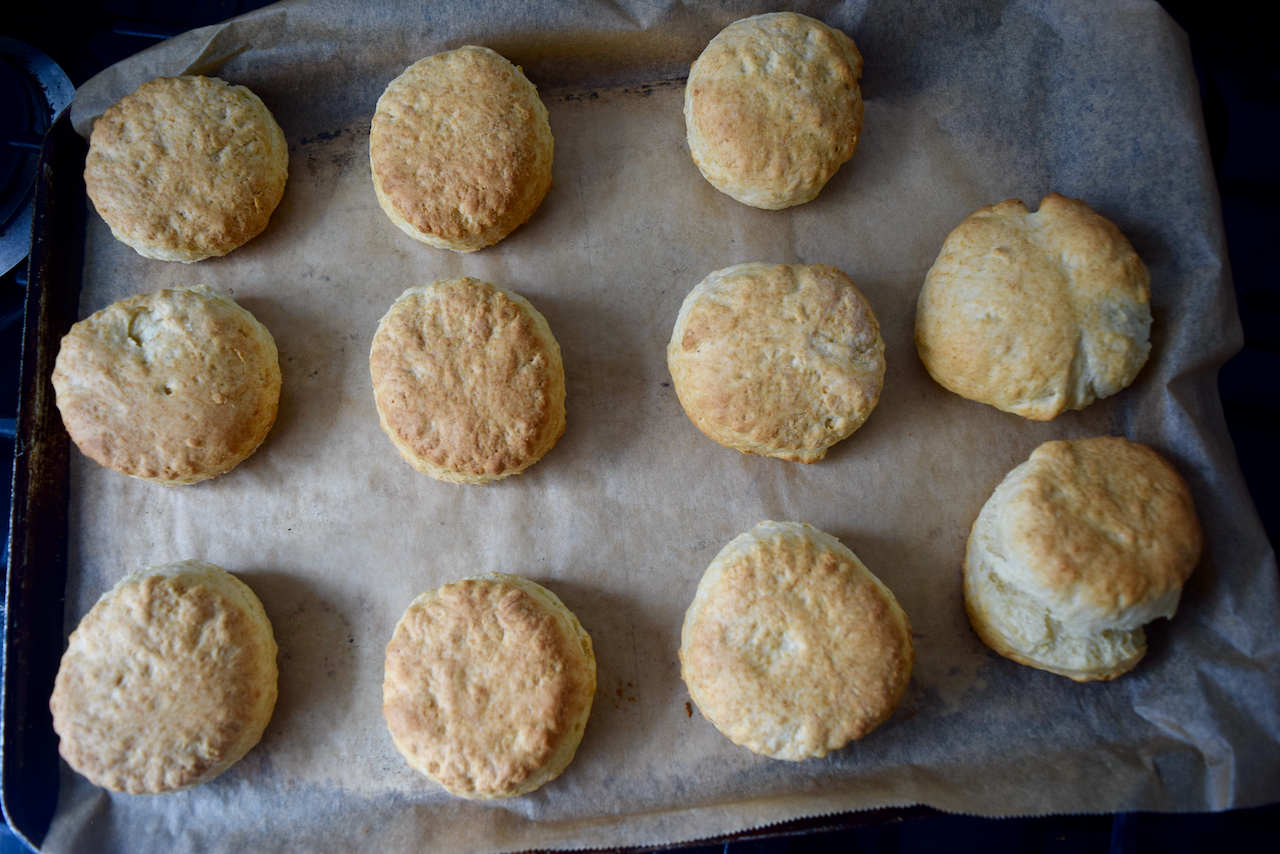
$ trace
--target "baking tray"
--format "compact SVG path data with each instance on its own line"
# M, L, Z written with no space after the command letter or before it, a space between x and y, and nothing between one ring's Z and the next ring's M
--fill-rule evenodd
M6 670L5 807L15 827L30 839L38 838L47 824L53 800L48 796L56 784L58 762L52 751L52 734L48 727L47 699L62 639L66 563L67 487L67 443L51 399L47 378L58 338L75 317L81 265L80 246L69 247L65 244L78 242L71 237L85 234L83 185L78 182L83 145L75 153L76 138L59 140L51 133L48 156L61 147L74 150L64 159L66 177L60 182L56 170L41 173L51 198L65 198L62 207L45 200L36 227L48 240L32 261L32 309L28 315L28 336L44 346L30 345L26 351L34 355L23 363L23 408L18 424L22 472L16 479L31 481L14 490L15 525L20 518L25 528L13 531L14 557L10 567L9 589L11 606L6 615L12 627L21 615L31 614L31 625L13 627L5 661L14 663L11 671ZM1155 412L1133 413L1100 405L1086 415L1089 424L1105 421L1108 412L1114 412L1117 420L1107 428L1141 435L1143 429L1152 429L1150 420L1166 413L1185 420L1220 421L1220 412L1200 397L1198 385L1194 395L1184 395L1185 388L1173 387L1166 397L1155 396ZM1198 456L1193 461L1201 496L1220 489L1230 490L1233 476L1230 463L1214 448L1215 467ZM833 818L811 818L774 826L765 832L844 826L882 815L918 814L929 809L902 811L843 813ZM1165 250L1165 266L1172 266L1167 248L1160 244L1158 235L1140 231L1137 236L1141 248ZM872 540L869 547L885 556L895 553L895 542ZM21 758L25 770L43 770L45 776L10 772L11 752L15 770ZM1158 328L1165 337L1159 344L1168 348L1175 331L1167 323ZM1161 631L1162 653L1182 635ZM1191 601L1203 600L1208 583L1203 572L1196 579L1200 592ZM8 651L21 644L28 644L25 661ZM1207 471L1226 472L1227 487L1208 475ZM1194 612L1179 618L1188 631L1195 623ZM310 152L323 154L340 149L336 144L327 148L320 144ZM1102 804L1118 808L1145 801L1137 800ZM697 276L678 280L685 290L696 281ZM15 690L9 672L26 684ZM44 601L44 610L21 599L24 594L34 603ZM1020 673L1015 678L1021 681L1035 681L1035 677ZM45 658L35 662L32 651L43 651ZM695 560L689 561L690 571L701 571ZM901 79L881 83L881 87L905 82ZM10 699L11 693L21 694L22 703ZM21 727L14 738L8 736L14 726ZM885 419L881 418L871 428L882 428ZM65 125L54 133L66 136ZM895 366L908 364L904 359L897 359ZM1154 668L1146 668L1146 675L1156 672ZM44 415L39 425L31 421ZM1093 691L1089 696L1100 696L1102 691ZM1212 275L1200 280L1214 281ZM34 595L43 592L43 601ZM1019 811L1030 812L1025 805ZM42 367L36 364L43 357Z
M69 112L65 110L46 134L38 165L22 352L6 583L0 771L4 816L13 832L38 849L56 807L59 779L57 745L48 704L61 655L66 581L70 442L55 405L50 378L60 339L76 320L82 270L85 194L82 172L87 145L71 128Z

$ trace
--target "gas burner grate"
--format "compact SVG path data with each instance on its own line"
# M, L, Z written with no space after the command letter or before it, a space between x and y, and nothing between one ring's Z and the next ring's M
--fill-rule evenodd
M5 118L0 135L0 274L5 274L26 257L29 249L32 207L39 149L44 136L58 114L70 103L75 90L65 72L45 54L22 42L0 37L0 115Z

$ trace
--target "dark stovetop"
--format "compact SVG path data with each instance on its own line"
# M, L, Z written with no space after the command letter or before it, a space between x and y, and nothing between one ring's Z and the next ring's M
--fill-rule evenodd
M1280 159L1273 154L1280 131L1280 70L1270 28L1263 24L1259 5L1168 0L1162 3L1190 36L1221 199L1233 276L1245 334L1245 349L1221 368L1219 385L1228 424L1252 494L1272 543L1280 542L1280 353L1280 282L1271 272L1271 242L1280 231ZM1280 803L1217 814L1135 814L998 819L928 814L900 821L834 829L820 821L796 826L789 835L700 846L688 850L698 853L761 854L841 851L910 852L1124 852L1222 849L1249 850L1280 840ZM267 5L266 0L103 0L82 6L37 0L15 15L10 9L0 27L0 35L23 42L50 56L77 86L100 70L164 38ZM26 272L25 263L0 277L0 478L11 479ZM27 850L4 826L0 824L0 854Z

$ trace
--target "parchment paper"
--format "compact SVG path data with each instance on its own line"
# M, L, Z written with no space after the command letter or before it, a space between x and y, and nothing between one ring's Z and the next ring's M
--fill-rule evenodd
M866 127L857 152L813 202L780 213L750 209L717 192L696 172L683 137L683 76L706 42L733 19L777 7L753 3L488 3L483 14L463 4L332 3L298 0L175 39L106 71L78 92L73 115L82 133L101 109L154 75L199 69L251 87L275 113L291 143L290 182L267 231L231 255L190 266L140 259L89 213L82 316L132 293L201 282L230 294L270 328L280 349L284 381L279 420L260 451L227 476L175 489L122 477L76 456L67 629L127 570L190 557L212 561L240 575L261 596L280 643L280 703L260 745L228 773L190 792L158 797L110 796L67 770L47 851L449 851L665 844L838 811L915 804L985 815L1132 810L1217 810L1280 798L1280 639L1275 561L1239 473L1216 394L1216 370L1241 344L1187 40L1157 6L1148 2L798 3L793 7L844 29L865 54ZM996 483L1045 439L1119 433L1159 449L1190 481L1206 533L1206 551L1174 619L1149 626L1150 652L1136 671L1112 683L1082 685L1007 661L982 646L964 618L959 568L969 527ZM703 570L723 544L763 519L804 520L841 538L894 591L913 624L918 661L899 711L872 735L822 760L789 764L734 747L691 707L678 670L679 625ZM1011 197L1036 204L1051 190L1087 200L1127 234L1152 272L1153 356L1133 387L1086 410L1036 424L945 392L924 372L911 341L916 296L946 233L973 209ZM460 577L493 570L524 574L556 591L595 639L600 685L580 753L562 777L530 795L489 804L457 800L411 770L395 750L380 713L383 651L396 621L416 593ZM665 348L681 299L710 271L745 261L835 264L853 277L878 313L888 352L884 395L865 426L812 467L740 454L707 440L682 413L665 366ZM366 359L378 319L406 287L464 273L519 291L545 314L564 352L569 426L554 450L524 474L481 488L439 483L410 469L379 430ZM523 67L546 100L556 141L554 187L533 219L497 246L464 256L410 242L377 207L366 150L374 102L390 79L421 56L469 43L489 45Z

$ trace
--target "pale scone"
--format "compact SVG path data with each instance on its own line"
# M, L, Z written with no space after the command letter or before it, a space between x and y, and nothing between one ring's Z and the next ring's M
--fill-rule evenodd
M560 349L544 317L520 295L471 278L464 277L430 283L407 290L382 318L371 348L370 369L380 424L404 459L420 471L445 482L481 484L519 473L542 457L556 442L565 429L565 381Z
M708 566L684 619L679 653L682 676L702 715L730 740L757 753L788 761L818 758L868 734L891 715L909 682L914 656L909 621L889 589L834 537L802 523L765 521L731 541Z
M926 368L940 385L962 396L1034 420L1050 420L1066 410L1077 410L1130 386L1150 352L1149 274L1126 238L1111 221L1093 211L1086 203L1054 193L1044 198L1038 211L1031 214L1020 201L1011 200L977 210L949 234L923 285L918 302L915 330L916 347Z
M189 484L223 474L252 454L265 439L276 418L281 382L277 349L269 332L247 310L203 285L134 296L117 302L76 323L62 340L52 376L58 408L71 439L88 458L124 474L167 484Z
M1158 617L1173 617L1183 585L1199 560L1203 539L1189 491L1181 476L1153 450L1117 436L1045 442L1008 474L986 503L973 526L964 562L964 595L970 622L985 644L1014 661L1083 681L1112 679L1132 669L1147 651L1142 625Z
M414 769L432 778L453 794L474 800L523 795L556 778L569 765L581 740L591 710L596 683L596 666L592 641L572 612L552 593L534 582L514 575L489 573L445 585L417 596L401 618L386 649L383 712L396 747Z
M498 242L531 217L551 187L554 143L546 110L534 86L515 65L486 47L467 46L421 59L392 81L379 99L372 122L370 144L373 183L379 203L393 223L416 241L459 252L472 252Z
M258 743L272 714L277 697L277 646L264 608L249 587L219 567L193 560L131 573L103 595L70 635L50 702L60 753L72 768L94 784L118 792L149 794L178 791L204 783L228 769Z
M116 237L147 258L188 263L226 254L261 233L282 197L288 173L288 149L284 134L263 102L252 91L212 77L186 76L151 80L105 111L94 123L84 175L89 197Z
M863 61L853 41L843 32L799 13L783 12L755 16L734 22L714 37L690 69L684 105L688 146L693 159L703 176L718 190L747 205L764 209L781 209L812 200L842 164L852 157L861 133L864 107L859 85Z
M874 312L850 278L835 267L749 263L715 271L692 290L682 305L666 352L675 390L688 417L704 434L725 446L744 452L810 464L823 458L831 445L849 436L863 424L879 400L885 369L884 346Z

